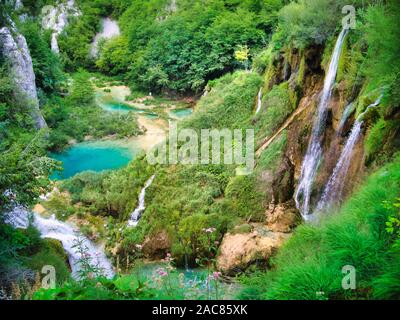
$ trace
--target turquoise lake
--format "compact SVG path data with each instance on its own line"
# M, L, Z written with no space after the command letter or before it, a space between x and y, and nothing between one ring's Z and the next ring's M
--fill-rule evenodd
M191 109L178 109L176 110L172 110L171 113L177 117L181 118L190 116L193 112L193 110Z
M109 102L105 103L102 103L100 104L103 109L107 111L125 112L129 112L131 111L137 113L145 113L146 111L140 109L133 106L130 106L126 104L118 102Z
M135 152L131 149L115 145L109 142L86 142L77 144L68 149L64 152L59 154L55 153L51 154L50 156L55 159L63 162L63 171L54 173L51 178L55 180L67 179L78 173L85 171L93 171L98 172L108 170L117 169L127 165L140 151Z

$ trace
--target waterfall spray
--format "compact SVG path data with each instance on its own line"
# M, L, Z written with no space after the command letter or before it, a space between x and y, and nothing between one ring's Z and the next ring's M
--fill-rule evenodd
M262 89L261 87L258 93L257 101L257 105L256 114L258 114L261 109L262 103Z
M81 269L80 260L82 257L75 246L79 240L82 241L82 245L87 248L87 254L90 256L91 264L98 267L103 275L111 279L114 275L112 266L102 249L97 247L90 241L82 235L72 226L66 223L57 220L54 215L50 218L46 219L36 213L32 213L22 206L15 204L10 212L5 214L5 222L16 228L26 229L30 224L30 220L32 220L32 225L38 229L42 238L47 238L59 240L68 255L69 262L72 272L72 277L79 280L79 272Z
M324 81L324 85L317 111L317 116L314 122L310 140L306 154L303 161L299 183L295 196L296 205L305 219L309 218L310 211L310 202L312 190L312 187L323 152L322 147L322 140L324 133L327 116L328 105L331 97L332 89L336 76L341 49L347 30L343 29L339 35L337 40L335 46L330 63L329 69Z

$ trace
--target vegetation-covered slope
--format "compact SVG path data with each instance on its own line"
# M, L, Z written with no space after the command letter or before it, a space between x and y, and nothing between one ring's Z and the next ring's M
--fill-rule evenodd
M55 184L59 190L43 206L61 221L73 221L88 238L103 245L118 274L114 279L95 278L89 269L83 281L69 279L67 264L58 244L41 240L34 229L15 230L1 222L0 250L7 252L0 258L2 275L13 267L18 271L12 279L0 275L10 288L28 270L31 275L40 270L41 262L55 264L61 275L56 289L40 291L33 296L38 299L116 299L187 298L174 267L203 267L218 287L220 269L230 275L243 273L237 280L244 286L238 297L252 299L378 299L400 298L399 226L399 152L400 136L399 53L400 33L397 26L400 9L398 2L354 1L357 28L348 30L341 48L336 77L327 106L326 122L320 137L322 154L311 192L311 203L315 207L338 162L358 117L367 110L343 183L343 197L338 197L317 224L301 223L294 200L320 97L337 37L342 27L344 1L217 0L75 1L81 15L69 17L69 23L58 37L60 55L50 51L51 33L41 28L41 7L58 3L50 1L23 1L23 8L1 7L2 27L9 27L8 15L27 40L33 64L41 109L49 128L39 132L35 130L26 107L20 103L14 92L13 77L8 62L0 56L0 212L6 212L12 203L8 191L15 193L17 202L32 207L52 186L48 179L56 164L45 156L51 151L61 151L73 141L114 136L135 136L142 133L134 114L111 114L96 105L93 84L105 80L119 85L126 84L133 90L130 98L142 98L150 92L163 109L163 96L178 98L190 96L197 100L193 115L179 123L178 129L255 129L256 166L250 175L237 175L237 165L150 165L144 156L139 156L123 169L98 173L85 172ZM117 20L121 29L120 36L101 41L97 57L90 56L92 42L105 16ZM167 277L142 279L137 275L144 261L167 257ZM146 208L136 228L126 228L129 216L137 206L140 190L153 174L155 179L145 194ZM344 290L342 267L352 265L356 271L356 290ZM218 260L221 256L235 266L224 271ZM285 244L275 244L276 236L291 239ZM196 293L195 298L211 298L210 292ZM383 98L377 107L367 109L382 94ZM260 112L256 113L257 96L261 92ZM244 243L232 243L232 239L251 239ZM31 298L35 289L28 287L26 297ZM29 14L29 19L18 19L20 14ZM167 279L173 279L174 286L167 287Z

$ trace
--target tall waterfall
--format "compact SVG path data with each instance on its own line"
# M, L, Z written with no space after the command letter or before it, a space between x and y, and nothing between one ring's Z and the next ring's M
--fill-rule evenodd
M324 135L325 126L327 118L327 111L332 92L332 88L335 81L340 54L342 46L347 30L343 29L339 35L332 56L327 74L325 78L324 85L317 111L317 116L314 122L310 140L306 154L303 161L299 183L295 196L296 205L306 220L311 211L310 204L310 200L312 191L312 187L323 152L321 143Z
M24 36L19 33L14 23L10 20L9 21L10 27L4 27L0 29L0 52L6 60L6 61L10 63L11 73L15 86L15 97L24 105L28 107L36 128L41 129L47 127L46 123L39 109L39 101L37 95L37 91L31 56Z
M81 255L74 246L78 240L82 241L83 246L87 248L87 252L91 258L91 264L99 267L103 275L109 278L114 276L112 265L107 259L103 250L97 247L90 241L82 235L77 232L71 225L57 220L54 216L48 219L43 218L38 214L33 214L24 207L18 205L5 215L5 222L16 228L26 229L29 225L30 215L33 219L32 223L39 231L42 238L49 238L59 240L62 244L64 249L68 255L69 261L72 271L72 277L79 280L79 272L81 267L79 262Z
M146 190L152 183L154 181L155 175L153 175L146 183L144 187L142 189L139 195L139 202L138 206L132 213L128 222L128 226L133 227L137 226L138 223L146 207L145 206L145 196Z
M256 114L258 114L261 109L262 103L262 89L261 87L258 93L257 99L257 103Z
M355 122L352 129L351 133L344 147L340 157L334 170L331 176L326 185L322 196L317 206L317 212L325 209L330 207L335 201L341 201L343 196L344 186L349 167L350 167L353 152L354 148L360 137L362 130L363 118L367 111L372 108L380 104L382 97L381 95L373 104L369 105L365 111L358 118Z
M102 31L96 35L93 41L90 52L91 57L97 57L99 53L99 48L98 48L100 40L106 40L120 35L120 30L117 21L115 21L109 18L104 18L101 23L102 25Z

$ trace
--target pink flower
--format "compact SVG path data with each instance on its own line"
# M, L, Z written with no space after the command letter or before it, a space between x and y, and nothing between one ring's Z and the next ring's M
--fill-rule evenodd
M168 273L162 268L158 268L160 269L156 269L158 270L156 271L159 276L164 277L168 275Z
M213 275L212 276L214 280L217 280L221 277L222 273L220 272L213 272Z
M212 233L216 231L216 229L214 228L208 228L204 230L206 233Z

